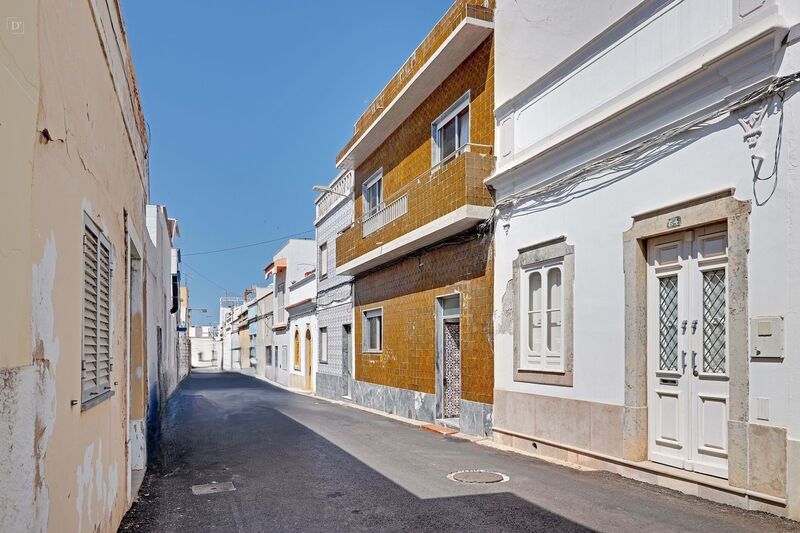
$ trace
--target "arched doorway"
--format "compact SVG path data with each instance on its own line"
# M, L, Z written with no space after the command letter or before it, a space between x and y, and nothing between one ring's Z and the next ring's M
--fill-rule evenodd
M305 335L306 355L305 359L306 361L306 389L311 390L312 380L312 360L313 362L312 338L310 329L307 328Z
M294 370L298 371L301 369L301 365L300 358L301 360L300 349L300 335L297 329L294 336L294 357L293 366Z

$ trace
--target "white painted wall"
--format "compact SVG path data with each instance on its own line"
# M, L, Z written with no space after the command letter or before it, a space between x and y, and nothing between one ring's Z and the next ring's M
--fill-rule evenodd
M641 0L622 0L611 2L600 0L497 0L494 20L495 30L495 106L499 107L528 86L532 81L541 77L641 2Z
M780 120L777 113L770 114L763 122L763 133L754 151L748 148L737 120L741 114L718 120L684 139L691 142L628 175L609 173L596 182L607 186L539 212L523 214L521 204L514 208L507 229L503 218L496 224L495 301L495 388L615 404L624 402L624 292L622 233L631 227L633 215L734 186L737 199L753 201L749 271L749 316L785 316L785 360L781 362L750 362L750 417L755 421L755 398L764 397L771 401L769 424L787 427L792 438L800 435L800 358L800 275L794 265L800 264L800 241L796 234L800 208L797 147L800 136L800 99L794 89L787 93L783 137L775 194L763 206L756 205L776 180L759 183L754 193L751 153L765 157L762 176L770 173ZM572 124L573 130L545 151L530 150L513 144L504 165L502 116L498 115L498 130L500 167L490 182L496 188L498 202L547 180L564 176L590 162L670 126L769 75L800 71L798 45L780 49L781 39L798 20L796 6L771 1L741 18L739 0L717 0L704 6L729 9L731 26L718 37L717 45L737 47L746 33L772 27L775 40L766 40L760 51L735 52L723 63L713 63L671 91L653 93L633 82L627 89L616 89L630 97L614 120L602 116L604 101L597 100L592 116ZM574 387L564 387L519 383L512 380L513 335L502 327L502 303L519 249L563 235L575 248ZM551 2L499 0L496 18L496 92L501 113L518 118L517 111L543 94L535 85L541 75L563 60L557 52L576 50L637 2ZM570 91L553 97L553 112L598 94L604 71L584 80L585 96ZM544 55L526 66L518 64L541 49ZM637 46L657 48L661 42L651 38ZM537 24L511 19L521 11ZM572 19L576 31L566 31L563 26ZM651 98L637 108L636 97ZM651 79L662 80L664 72L656 72ZM707 82L706 92L693 92ZM592 104L581 101L582 106L593 110ZM570 77L568 69L557 75ZM516 55L518 47L529 51Z
M191 366L194 368L219 368L220 364L221 350L221 341L209 336L190 336L191 346Z
M316 297L316 282L302 284L297 287L309 286L303 290L291 290L292 285L306 277L306 273L314 271L316 264L316 244L314 240L302 239L291 239L273 256L273 261L286 260L286 267L270 274L269 278L273 278L274 287L273 302L274 323L278 325L281 314L277 298L279 285L285 282L284 307L308 297ZM289 373L295 373L293 369L293 334L289 328L273 330L273 346L277 346L277 364L275 370L276 381L284 386L289 384ZM285 322L289 322L289 313L284 311L283 316ZM284 346L287 352L286 363L284 366L283 355Z

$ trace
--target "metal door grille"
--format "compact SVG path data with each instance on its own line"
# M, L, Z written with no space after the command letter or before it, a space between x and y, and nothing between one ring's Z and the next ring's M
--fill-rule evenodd
M703 371L707 373L725 373L726 361L726 303L725 270L720 269L703 272Z
M444 398L444 417L458 417L460 414L461 398L461 359L460 336L460 323L445 322L444 325L444 368L445 383Z
M670 276L659 278L659 369L664 370L672 370L677 371L678 343L678 276Z

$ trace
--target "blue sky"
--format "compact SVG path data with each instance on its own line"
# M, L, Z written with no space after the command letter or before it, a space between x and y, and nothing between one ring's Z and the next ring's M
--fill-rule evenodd
M123 9L146 117L151 131L150 171L152 203L166 204L170 215L179 219L182 235L178 243L184 255L184 279L188 278L191 308L208 308L208 316L194 310L194 324L216 322L219 297L226 291L237 296L253 284L264 284L262 270L282 242L215 254L193 255L189 254L269 240L313 229L314 199L312 184L329 182L335 175L334 158L350 137L356 119L448 8L452 0L297 0L281 2L247 0L222 2L206 0L189 1L124 0Z

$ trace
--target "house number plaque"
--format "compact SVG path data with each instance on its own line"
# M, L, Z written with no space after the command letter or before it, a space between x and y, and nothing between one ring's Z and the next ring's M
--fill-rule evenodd
M667 220L667 229L676 228L680 226L681 226L682 221L680 216L674 216L676 217L672 217Z

